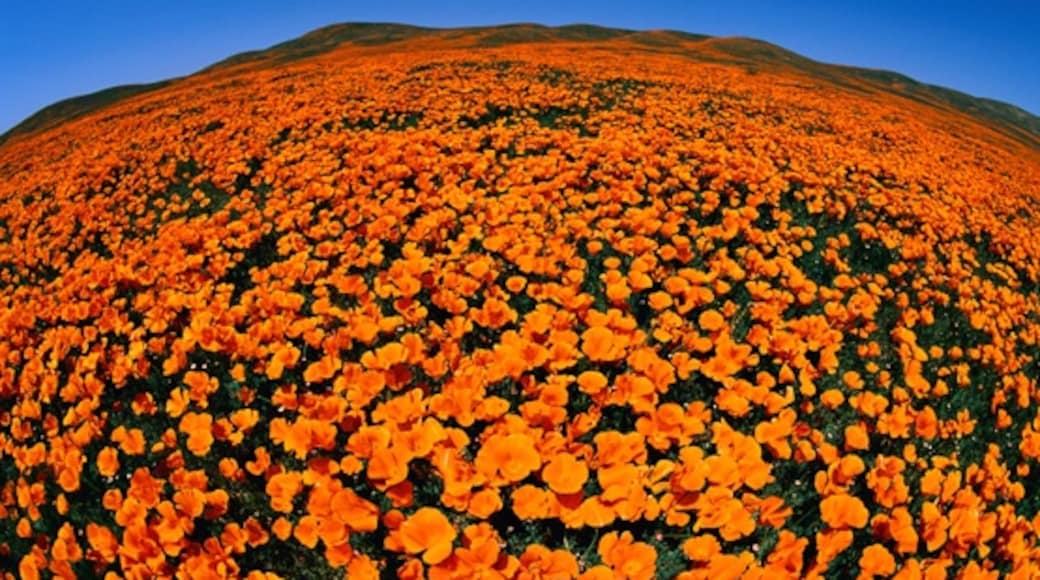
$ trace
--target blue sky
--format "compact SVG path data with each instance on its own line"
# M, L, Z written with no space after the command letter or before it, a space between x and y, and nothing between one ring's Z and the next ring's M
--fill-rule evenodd
M1023 0L986 1L880 0L865 2L755 0L597 1L540 0L481 2L367 0L363 2L322 0L292 2L265 0L153 0L44 1L2 0L0 4L0 70L3 74L0 92L0 133L39 109L57 100L120 84L148 82L190 73L237 52L266 47L327 24L348 21L388 21L440 27L526 22L555 25L581 22L634 29L667 28L724 36L747 36L770 41L816 60L895 70L921 80L1012 103L1040 115L1040 3Z

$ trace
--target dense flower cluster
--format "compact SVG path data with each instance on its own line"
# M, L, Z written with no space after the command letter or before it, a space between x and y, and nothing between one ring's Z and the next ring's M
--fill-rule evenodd
M349 47L297 62L200 75L0 148L0 567L17 577L176 577L629 578L770 578L860 574L862 578L1034 577L1040 574L1040 285L1040 154L960 114L795 74L697 62L676 51L618 44L550 44L467 50L402 43L397 50Z

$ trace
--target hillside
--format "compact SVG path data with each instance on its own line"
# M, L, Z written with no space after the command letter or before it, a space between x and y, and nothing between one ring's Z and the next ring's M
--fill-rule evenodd
M673 52L700 61L732 64L770 71L793 68L812 77L815 81L847 88L887 93L964 113L993 126L1033 147L1040 148L1040 118L1012 105L989 99L975 97L947 88L925 84L895 72L825 64L814 61L765 42L743 38L716 38L676 31L635 31L587 25L573 25L556 27L528 24L450 29L437 29L398 24L366 23L342 23L328 26L266 49L236 54L197 73L221 72L244 65L259 67L275 66L326 53L344 45L379 47L407 41L449 42L458 47L490 47L536 42L586 42L621 41ZM0 136L0 144L13 136L60 124L137 94L157 90L178 79L163 82L115 87L58 102L42 109Z
M0 144L0 571L4 578L535 578L626 579L1040 577L1040 153L1030 119L1009 108L886 73L820 64L762 42L674 33L528 25L449 30L352 23L334 26L162 85L111 91L53 109Z

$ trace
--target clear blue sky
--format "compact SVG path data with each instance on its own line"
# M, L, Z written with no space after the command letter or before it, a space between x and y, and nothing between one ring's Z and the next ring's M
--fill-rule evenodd
M921 80L1012 103L1040 115L1040 2L1025 0L936 1L888 0L845 2L818 0L752 0L594 1L544 0L469 2L450 0L320 0L294 2L271 0L179 0L0 0L0 133L42 107L58 100L120 84L148 82L190 73L237 52L266 47L331 23L349 21L387 21L439 27L527 22L556 25L580 22L635 29L666 28L723 36L736 35L765 39L816 60L895 70Z

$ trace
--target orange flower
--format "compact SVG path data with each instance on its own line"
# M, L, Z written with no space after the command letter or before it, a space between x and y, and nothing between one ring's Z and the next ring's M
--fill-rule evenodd
M119 542L114 533L106 527L91 522L86 525L86 533L87 541L90 546L100 557L103 562L112 563L116 560Z
M701 366L701 371L708 377L718 381L726 379L743 369L749 364L753 364L757 359L752 353L752 347L734 342L728 333L722 333L716 341L715 346L715 355Z
M844 431L845 439L845 448L848 450L865 450L869 448L870 444L870 440L865 428L860 424L854 424L846 427Z
M607 362L616 361L624 358L624 345L618 337L608 328L601 326L594 326L584 331L581 337L582 341L581 350L592 361L603 361Z
M827 525L834 529L859 528L866 526L870 514L859 498L843 493L839 493L826 498L820 503L821 518Z
M906 507L901 506L894 509L891 517L887 522L887 530L890 537L896 542L898 554L912 554L917 552L919 540L919 537L915 529L915 525L914 518Z
M272 442L282 445L286 451L292 452L297 459L303 459L311 452L313 435L311 421L305 418L300 418L291 423L280 417L275 417L270 424L269 431Z
M330 509L339 519L353 530L359 532L370 532L376 529L378 522L379 510L376 505L362 498L350 489L343 489L336 492L330 503Z
M292 533L293 524L285 518L280 516L274 522L271 527L272 532L279 540L284 541L288 539Z
M467 511L474 516L480 519L487 519L500 510L501 510L504 504L498 491L494 489L484 489L473 494L467 507Z
M581 372L577 379L578 389L585 393L592 395L601 391L607 386L608 382L607 378L602 373L592 370Z
M186 372L182 382L188 387L190 395L190 399L202 403L204 403L210 394L214 393L219 387L219 383L217 379L208 375L207 373L195 370Z
M400 529L392 533L393 539L388 538L388 543L398 543L407 554L423 554L422 559L428 564L434 565L443 561L451 554L453 542L457 534L456 530L442 512L434 508L424 507L418 510L401 525Z
M815 537L817 550L816 563L820 566L825 568L835 557L850 546L853 542L853 534L851 530L845 529L827 529L816 533Z
M864 549L861 557L858 562L860 567L861 574L872 576L888 576L895 572L896 568L896 561L890 552L880 544L875 543Z
M721 313L714 309L709 309L700 313L698 317L698 324L700 328L708 332L715 332L721 330L726 324L725 319Z
M597 496L584 499L576 510L565 514L561 519L566 526L573 528L587 527L602 528L611 525L619 516L612 506L608 505Z
M142 455L145 451L145 438L142 430L136 428L132 429L128 429L120 425L113 430L111 437L112 441L120 445L120 449L127 455Z
M408 458L405 451L397 447L375 449L367 466L367 474L369 479L378 483L380 487L387 488L407 480L408 474Z
M293 530L293 536L304 546L312 549L316 547L319 537L319 533L321 520L315 516L311 515L305 515L298 521Z
M178 490L173 496L173 501L179 512L193 518L199 517L203 514L205 506L205 495L201 490L190 488Z
M83 559L83 551L76 539L75 533L72 526L69 522L64 522L58 530L57 535L51 549L51 554L56 562L74 563Z
M934 410L931 406L927 406L916 415L914 422L914 427L917 435L927 440L934 439L937 435L939 431L938 419Z
M921 518L922 528L921 537L925 542L928 551L934 551L946 543L947 539L947 531L949 528L949 519L943 515L935 503L927 501L923 503L921 511Z
M279 380L283 376L285 368L294 366L299 359L301 354L299 350L294 345L287 343L278 346L274 352L266 368L266 375L269 380Z
M791 435L796 417L796 413L790 409L785 409L780 415L767 422L759 423L756 427L754 433L756 441L767 446L775 457L782 459L790 458L792 450L787 438Z
M734 541L751 534L755 528L755 522L751 514L740 500L733 497L731 490L712 485L697 501L695 505L698 512L698 516L693 527L694 531L699 531L703 529L719 529L720 536L727 541Z
M23 580L39 580L40 576L40 570L35 555L30 553L21 558L19 562L18 573L19 577Z
M255 460L247 461L246 464L246 468L249 473L255 476L259 476L266 472L266 471L270 465L270 456L265 447L259 447L254 450Z
M105 446L98 454L96 462L99 474L105 477L113 477L117 472L119 468L119 462L117 449Z
M706 569L704 569L705 578L717 578L734 579L743 578L748 568L753 561L753 556L746 551L739 555L729 554L718 554L712 557Z
M519 559L520 569L516 579L521 580L534 580L542 578L558 578L562 580L576 578L580 572L577 560L573 554L564 550L557 550L551 551L547 548L539 544L528 545Z
M291 513L293 509L293 501L296 495L302 491L303 487L302 478L299 473L293 472L284 472L273 475L267 482L265 491L270 498L271 507L276 511L284 513Z
M787 530L781 530L777 542L767 559L767 563L772 566L778 567L793 577L800 577L803 567L804 551L808 544L808 539L799 537Z
M520 519L528 520L543 519L549 517L552 512L553 498L552 493L534 485L526 484L515 489L511 496L512 510Z
M380 577L380 572L375 562L370 558L362 554L355 553L350 558L346 566L346 577L352 579L356 578L360 580L378 580Z
M714 535L704 534L703 535L693 536L683 542L682 549L688 558L696 562L707 562L720 553L721 553L721 545Z
M655 577L657 553L651 545L641 542L635 542L631 533L626 531L620 534L613 532L608 533L601 538L598 544L597 550L604 562L613 569L614 577L619 579L642 580L648 580Z
M519 482L541 466L541 458L534 446L534 442L529 435L515 433L506 436L496 435L488 439L477 453L474 464L478 471L493 479L500 479L510 483Z
M783 500L775 496L771 496L764 499L757 504L759 522L765 525L780 529L793 513L793 509L785 504Z
M170 395L165 406L166 413L172 418L177 418L181 416L190 404L191 400L187 390L182 388L176 388L171 390Z
M179 430L188 435L186 444L190 452L198 456L202 456L207 455L214 441L212 430L213 422L212 416L206 413L198 413L190 412L182 416L179 425Z
M553 457L545 466L542 471L542 478L554 492L562 494L570 494L579 492L587 481L589 474L588 468L585 463L576 459L573 455L566 453L560 453Z
M324 356L317 361L308 365L303 374L303 378L306 383L319 383L332 378L339 369L342 363L339 357Z

